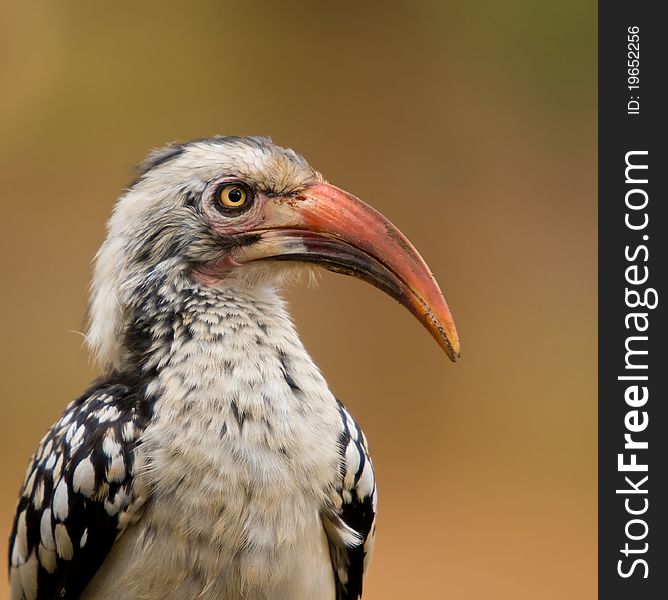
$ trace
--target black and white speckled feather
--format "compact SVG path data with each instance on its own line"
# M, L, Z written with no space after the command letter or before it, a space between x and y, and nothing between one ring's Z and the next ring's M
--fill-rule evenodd
M41 441L29 465L17 509L10 545L10 570L12 581L12 599L77 598L100 566L119 534L140 515L147 494L134 477L137 466L135 458L136 445L151 416L151 407L136 387L113 378L94 386L66 408L63 415Z
M375 523L377 508L377 492L373 468L366 439L362 431L343 405L339 402L342 430L338 439L341 453L340 472L340 481L333 499L333 510L326 512L323 519L328 536L331 556L336 578L336 600L356 600L362 596L363 576L372 553L375 537Z

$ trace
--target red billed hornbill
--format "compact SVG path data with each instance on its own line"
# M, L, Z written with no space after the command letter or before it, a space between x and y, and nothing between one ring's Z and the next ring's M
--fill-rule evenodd
M93 599L355 599L361 597L363 573L373 548L377 488L364 434L342 404L338 402L303 346L277 290L286 277L314 265L366 280L405 305L424 325L453 361L459 354L459 342L450 311L427 265L403 234L372 207L327 182L298 155L263 138L217 137L168 147L149 156L138 177L118 201L109 223L107 237L97 255L91 293L88 343L106 375L70 405L41 441L29 464L9 545L12 599L80 598Z

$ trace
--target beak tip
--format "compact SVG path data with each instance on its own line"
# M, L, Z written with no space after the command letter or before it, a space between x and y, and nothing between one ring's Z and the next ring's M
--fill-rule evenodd
M446 337L443 346L445 351L449 358L453 363L457 361L461 356L461 352L459 340L455 338Z
M455 362L460 358L461 352L459 336L450 312L445 303L439 319L431 310L427 309L427 319L423 322L432 335L451 361Z

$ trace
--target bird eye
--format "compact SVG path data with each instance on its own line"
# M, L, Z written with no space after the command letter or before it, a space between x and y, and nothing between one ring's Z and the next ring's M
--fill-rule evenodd
M242 207L246 205L249 199L250 195L246 188L238 184L230 184L222 186L217 192L216 197L217 201L222 207L234 209Z

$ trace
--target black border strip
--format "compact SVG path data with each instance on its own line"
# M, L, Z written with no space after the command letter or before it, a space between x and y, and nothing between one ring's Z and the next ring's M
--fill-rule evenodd
M614 0L599 3L599 598L634 600L668 598L668 461L668 353L664 304L668 302L666 286L668 232L663 214L667 196L668 163L665 149L668 139L665 116L668 101L665 90L668 77L666 44L668 28L659 13L660 2Z

